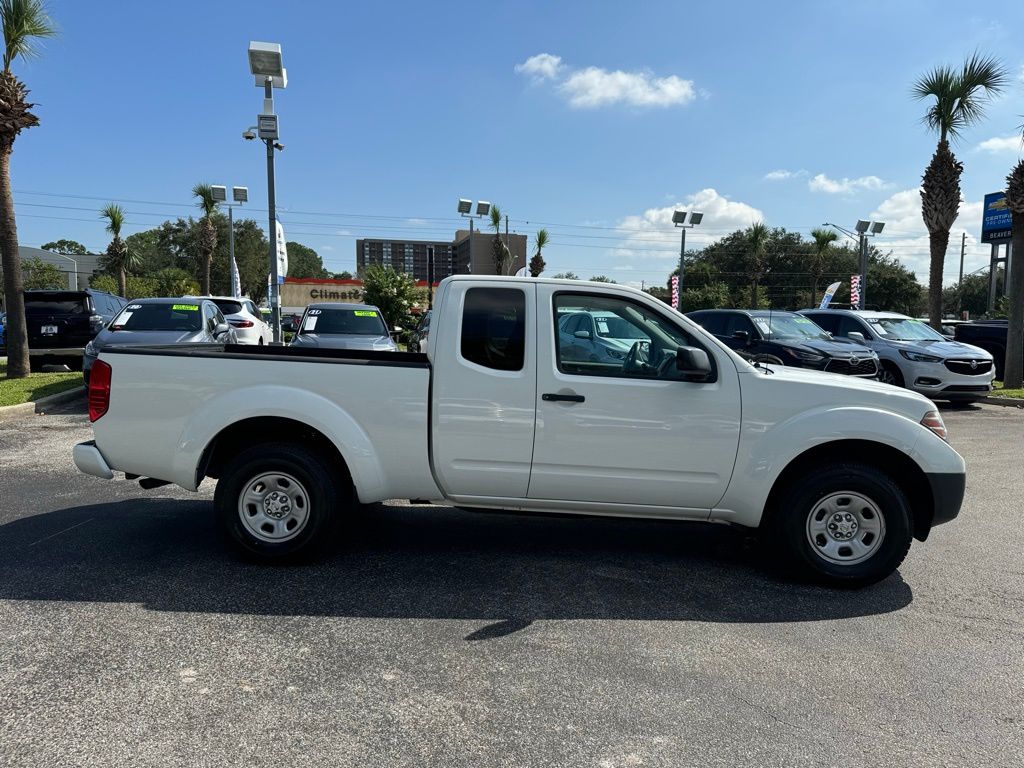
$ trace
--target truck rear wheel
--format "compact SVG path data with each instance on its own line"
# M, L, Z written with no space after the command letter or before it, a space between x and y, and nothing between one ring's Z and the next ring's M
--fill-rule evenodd
M884 579L898 568L909 550L912 538L911 510L905 494L889 476L872 466L843 462L795 481L783 494L769 524L769 533L781 565L799 577L838 587L861 587Z
M251 558L268 563L288 563L308 560L316 556L330 539L338 517L338 506L350 497L336 468L320 454L300 444L273 443L252 446L240 452L222 472L215 491L214 503L222 528L229 539Z

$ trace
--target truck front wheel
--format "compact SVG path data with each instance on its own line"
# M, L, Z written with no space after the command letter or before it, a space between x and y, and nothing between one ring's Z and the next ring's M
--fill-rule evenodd
M906 556L912 540L911 509L905 494L889 476L872 466L852 462L835 465L796 480L785 490L769 523L771 539L783 565L800 576L832 586L859 587L879 581L895 571Z
M308 560L317 554L329 539L337 518L338 506L346 497L336 470L322 455L300 444L274 443L253 446L240 452L222 472L215 491L214 503L222 527L228 538L248 556L263 562L278 563Z

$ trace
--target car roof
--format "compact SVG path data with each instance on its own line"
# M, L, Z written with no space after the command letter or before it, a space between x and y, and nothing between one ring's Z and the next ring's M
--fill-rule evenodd
M789 315L793 315L798 313L787 310L760 310L738 309L706 309L704 310L697 310L687 313L689 315L696 315L735 313L742 314L751 317L763 317Z
M828 308L824 309L814 308L807 308L799 311L801 314L806 313L829 313L851 315L861 317L867 319L915 319L900 313L888 311L866 310L836 309Z
M149 304L172 303L179 303L185 300L199 303L208 302L210 300L200 297L149 297L147 298L135 299L128 302L130 304Z
M320 309L338 309L342 310L355 309L369 309L379 311L377 307L373 305L358 303L329 303L313 303L308 305L307 309L315 308Z

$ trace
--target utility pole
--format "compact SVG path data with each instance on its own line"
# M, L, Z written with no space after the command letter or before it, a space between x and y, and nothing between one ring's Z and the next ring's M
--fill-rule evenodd
M433 294L434 272L434 245L427 245L427 252L428 296L428 309L433 309Z
M514 259L509 246L509 217L507 213L505 216L505 247L509 254L510 258L510 262L506 269L510 274Z
M863 310L866 308L867 264L867 233L862 231L859 235L859 265L860 281L858 309Z

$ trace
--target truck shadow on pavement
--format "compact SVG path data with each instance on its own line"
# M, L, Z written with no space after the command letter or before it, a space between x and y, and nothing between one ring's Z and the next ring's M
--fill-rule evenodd
M762 565L762 557L741 532L721 526L592 518L565 518L470 513L439 507L374 505L364 510L323 560L309 566L269 567L243 562L220 537L209 501L146 498L66 509L19 519L0 526L0 599L138 603L152 610L264 615L493 620L466 640L485 640L511 633L537 620L590 619L755 622L819 621L873 615L899 610L912 602L912 591L898 574L873 587L857 591L837 591L783 581Z

